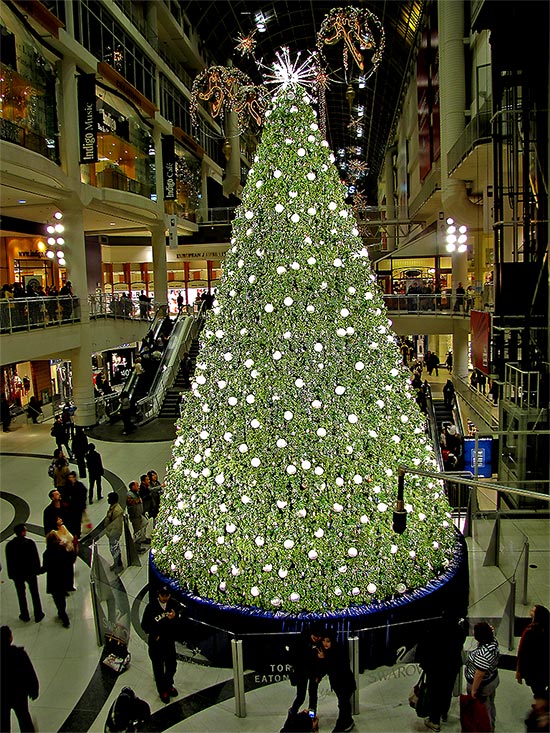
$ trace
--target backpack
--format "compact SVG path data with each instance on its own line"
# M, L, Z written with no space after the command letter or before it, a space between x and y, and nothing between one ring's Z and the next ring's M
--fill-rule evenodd
M55 474L55 461L52 461L48 468L48 476L53 479Z

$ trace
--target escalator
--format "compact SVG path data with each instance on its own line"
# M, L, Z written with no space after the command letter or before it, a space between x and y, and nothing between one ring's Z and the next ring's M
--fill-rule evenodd
M159 415L162 418L170 418L177 419L180 415L180 408L182 393L191 390L191 380L195 372L196 362L199 350L199 338L193 338L189 352L189 364L186 366L183 359L172 387L167 390Z

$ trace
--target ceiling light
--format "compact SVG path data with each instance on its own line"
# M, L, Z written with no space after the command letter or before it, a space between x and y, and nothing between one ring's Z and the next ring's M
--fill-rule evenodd
M64 238L60 237L59 236L56 240L56 244L60 246L62 246L66 243L65 242Z
M55 245L56 241L54 237L49 237L47 240L48 245Z
M58 233L62 233L64 230L64 226L61 224L56 224L55 227L55 231Z
M47 233L52 234L55 232L55 229L53 225L48 225L46 228Z
M55 219L60 220L64 217L63 216L62 212L58 211L54 213L54 217Z
M21 199L17 202L20 204L24 204L28 202L27 201L23 199Z
M53 259L55 255L54 255L53 251L49 250L46 252L46 256L50 259Z
M66 260L64 258L60 258L58 261L58 265L61 266L65 266L66 264Z

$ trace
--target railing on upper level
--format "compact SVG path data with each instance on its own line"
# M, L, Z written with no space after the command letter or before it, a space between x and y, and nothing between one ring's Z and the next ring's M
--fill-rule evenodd
M416 294L384 294L384 301L388 311L405 315L410 314L468 316L471 310L483 310L482 297L477 294L458 295L446 294Z
M48 296L44 297L24 298L0 298L0 333L15 333L42 328L64 325L80 321L80 303L78 297L68 296Z
M88 295L88 300L91 319L106 318L143 320L152 321L156 308L152 298L149 302L109 293Z

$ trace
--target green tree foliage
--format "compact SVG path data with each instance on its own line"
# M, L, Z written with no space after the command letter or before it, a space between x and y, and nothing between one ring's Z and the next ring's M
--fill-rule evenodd
M436 463L425 431L381 296L326 142L322 139L314 112L303 89L287 88L276 94L233 226L233 235L215 307L208 317L192 392L185 403L167 474L167 484L153 540L154 560L160 570L203 597L222 603L296 612L335 610L388 598L425 585L445 568L456 544L448 507L439 481L407 476L406 488L407 530L400 536L392 531L392 512L396 497L399 464L434 470Z

